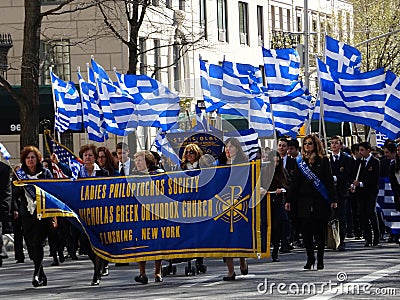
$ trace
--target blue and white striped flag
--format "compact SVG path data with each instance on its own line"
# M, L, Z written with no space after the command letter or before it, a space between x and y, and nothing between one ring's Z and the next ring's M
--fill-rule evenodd
M306 95L287 101L278 103L272 105L275 127L278 132L283 135L288 135L294 138L298 135L299 130L303 125L308 118L309 114L312 113L313 107L311 100L311 96L304 96Z
M386 135L378 131L376 131L376 144L379 148L380 147L384 146L385 143L388 138Z
M333 70L342 73L346 73L351 74L360 73L361 59L361 52L357 49L351 46L327 36L326 37L325 60L327 65Z
M228 138L233 137L237 139L241 144L242 148L244 152L248 157L250 162L250 160L255 160L258 150L258 135L257 133L254 129L250 128L251 129L236 131L238 132L229 132L225 133L223 138L225 143Z
M99 142L103 142L108 139L108 135L105 129L104 119L102 110L99 105L97 95L96 87L93 83L85 82L79 71L78 74L78 78L80 86L81 96L83 107L84 125L88 134L88 139L94 141ZM92 68L88 68L88 72L93 72Z
M317 65L318 75L320 82L320 93L323 98L324 104L324 115L328 118L338 119L337 120L357 123L366 125L377 128L383 120L384 114L384 108L386 97L385 73L383 68L368 72L356 74L351 74L339 73L332 70L324 63L319 59L317 59Z
M392 72L389 69L386 73L387 96L384 109L384 118L380 126L375 129L384 134L390 139L395 140L400 137L400 78Z
M0 143L0 151L3 156L6 160L8 160L12 157L11 156L10 154L2 143Z
M78 131L82 129L82 108L79 94L73 82L66 82L57 77L53 72L50 72L51 77L52 89L54 97L56 103L55 120L55 128L59 133L63 133L65 131L69 129Z
M161 153L166 157L170 159L173 163L179 166L181 162L180 158L179 157L169 142L167 138L166 133L159 131L155 139L154 145L157 149L157 151Z
M208 65L200 59L200 63L202 70L202 83L203 93L206 104L206 111L212 111L213 107L219 114L239 115L247 118L250 128L254 128L260 136L270 136L274 133L272 117L271 111L268 99L262 90L262 75L259 69L253 66L246 64L241 64L224 61L223 66Z
M137 125L136 121L133 115L134 105L132 97L125 92L121 91L121 89L113 83L104 69L92 59L91 63L96 81L98 96L100 100L100 105L102 109L107 131L120 136L125 136L133 132Z
M76 160L74 159L69 159L69 167L71 171L73 181L74 180L76 180L78 178L80 170L82 166L82 164Z
M115 71L118 81L119 87L133 97L135 105L134 113L138 126L158 127L165 131L169 130L173 125L177 123L180 110L179 102L180 100L178 95L170 91L166 86L154 79L146 75L121 74Z
M300 63L300 59L299 55L296 50L291 48L283 49L268 49L262 48L263 57L264 63L264 67L266 78L267 85L268 90L276 90L289 92L294 90L295 85L297 85L299 74Z
M248 104L249 99L255 97L251 94L250 90L243 85L238 77L225 71L221 66L217 65L209 64L200 59L200 64L201 86L206 108L206 112L211 112L215 111L227 104L233 105ZM241 115L241 111L233 109L229 112L223 112L236 115Z

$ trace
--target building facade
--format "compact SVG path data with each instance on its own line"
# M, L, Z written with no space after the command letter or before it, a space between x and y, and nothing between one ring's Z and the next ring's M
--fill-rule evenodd
M304 48L304 0L152 0L147 10L145 19L139 34L138 47L141 53L137 69L138 73L151 75L173 90L179 93L182 99L182 111L191 110L197 99L201 99L199 57L213 64L218 64L225 60L262 67L263 63L261 47L270 48L296 47L301 55ZM41 56L40 85L50 87L49 67L64 80L71 80L77 83L76 70L79 65L84 78L86 75L86 63L90 61L91 56L112 75L113 68L122 73L127 73L129 52L127 46L106 28L103 15L97 7L56 16L50 16L43 19L41 35ZM311 91L316 88L315 57L323 54L325 33L350 44L352 39L353 11L351 2L342 0L317 0L308 2L308 13L310 76ZM8 0L0 2L1 21L0 32L10 33L13 40L13 46L8 53L8 65L7 80L13 85L20 85L21 58L23 41L24 13L24 0ZM112 22L123 39L129 40L128 36L131 29L127 21L129 14L125 13L125 1L111 1L108 8L108 21ZM16 158L19 149L18 140L18 121L8 125L15 130L0 136L0 139ZM149 146L156 131L140 129L138 133L139 147ZM69 136L65 142L76 152L81 144L87 142L84 133ZM51 9L63 0L42 0L42 11ZM121 138L113 137L106 143L112 150ZM74 9L76 4L69 4L67 9ZM180 42L178 47L176 41Z

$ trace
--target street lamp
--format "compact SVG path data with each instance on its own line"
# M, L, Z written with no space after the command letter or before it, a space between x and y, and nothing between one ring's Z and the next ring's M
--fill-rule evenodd
M2 33L1 35L0 33L0 71L3 78L6 78L6 76L8 68L7 57L9 49L13 47L13 43L12 41L11 34Z

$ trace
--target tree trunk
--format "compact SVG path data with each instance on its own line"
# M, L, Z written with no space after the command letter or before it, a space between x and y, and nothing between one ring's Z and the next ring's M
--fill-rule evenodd
M39 60L40 42L41 20L40 14L41 12L41 0L25 0L25 12L24 35L21 72L21 99L18 103L20 111L19 113L21 125L20 140L20 145L21 149L27 145L39 146L39 141L38 137L39 133Z

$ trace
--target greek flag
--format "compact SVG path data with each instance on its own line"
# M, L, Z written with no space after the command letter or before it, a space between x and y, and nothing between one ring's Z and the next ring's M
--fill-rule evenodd
M273 135L273 124L271 111L268 99L262 90L262 75L259 69L253 66L246 64L241 64L224 61L223 66L209 65L200 60L200 64L202 69L202 83L203 93L206 104L206 111L211 111L212 108L216 109L217 113L222 114L239 115L247 118L250 128L254 128L260 136L269 136Z
M105 70L92 59L91 63L96 81L98 95L100 102L107 131L120 136L125 136L131 133L135 127L136 123L132 116L134 109L134 105L132 97L125 92L121 91L118 86L115 85L109 77Z
M121 90L122 90L129 94L134 100L135 106L133 114L136 121L139 126L157 127L165 131L169 130L178 120L178 116L180 111L179 100L180 102L179 96L169 90L166 86L154 79L146 75L137 75L127 74L125 75L115 72L118 80L117 82Z
M281 135L288 135L294 138L298 135L299 130L303 125L308 118L310 112L312 113L313 106L311 102L311 96L304 95L288 101L280 102L276 104L272 104L273 114L274 118L275 128Z
M69 167L71 171L72 176L72 180L76 180L78 178L79 174L82 164L76 160L74 159L69 159Z
M236 138L241 144L243 150L250 160L254 160L256 157L258 150L258 135L256 131L254 129L250 128L251 129L236 131L238 132L228 132L224 134L224 143L228 138L232 137Z
M211 112L217 110L227 104L233 105L248 104L249 99L255 97L251 94L250 90L245 88L238 77L232 74L228 74L221 66L217 65L209 64L200 59L200 64L201 86L206 107L206 112ZM231 110L218 113L225 113L237 115L241 115L243 113L238 109L233 108Z
M384 109L384 117L382 122L379 127L375 129L384 134L390 139L395 140L400 137L400 78L398 77L392 72L388 70L386 74L387 96Z
M102 110L98 102L97 94L96 87L93 83L85 82L79 71L78 73L78 78L80 86L81 96L83 107L84 125L88 134L88 139L94 141L99 142L103 142L108 139L108 135L105 129L104 119ZM93 75L93 70L90 68L88 68L88 74L90 71Z
M383 219L386 227L390 229L390 233L396 235L400 235L400 212L397 211L395 207L394 196L391 186L390 181L388 177L379 177L379 190L377 198L377 203L376 205L377 209L381 211L383 215Z
M155 146L157 150L157 151L161 153L166 157L170 159L173 163L179 166L181 162L181 161L179 157L169 142L167 138L166 133L159 131L155 139L154 147Z
M276 90L289 92L294 90L294 88L297 84L299 75L300 61L300 57L296 50L291 48L283 49L268 49L262 48L263 57L264 63L264 67L266 78L266 85L268 90Z
M326 37L325 60L327 65L332 69L340 73L346 73L351 74L360 73L359 69L361 65L361 52L357 49L351 46L327 36Z
M52 89L54 98L56 103L55 120L55 130L57 130L60 134L69 129L78 131L82 129L82 108L79 94L73 82L66 82L57 77L53 72L50 72L51 77Z
M11 156L10 154L2 143L0 143L0 151L3 156L6 160L8 160L12 157Z
M357 123L366 125L377 128L383 120L384 114L384 108L386 97L385 73L383 68L368 72L356 74L351 74L339 73L332 70L324 63L319 59L317 59L317 65L318 75L320 82L320 93L324 103L324 115L328 118L338 119L337 120Z
M379 148L380 147L384 146L385 142L388 138L386 135L380 132L376 131L376 144Z

